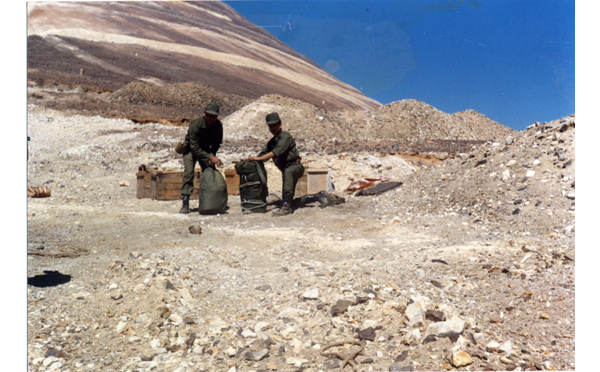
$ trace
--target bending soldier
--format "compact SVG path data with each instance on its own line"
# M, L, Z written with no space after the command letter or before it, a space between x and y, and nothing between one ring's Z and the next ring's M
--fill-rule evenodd
M297 183L304 173L304 168L301 163L301 158L298 152L295 141L291 134L282 130L282 124L278 113L274 112L267 115L266 120L269 130L273 136L258 155L250 157L245 160L252 161L265 161L272 158L275 164L282 173L282 181L283 185L282 196L282 204L279 210L272 214L276 216L282 216L292 213L291 206Z
M189 144L189 151L183 156L184 170L184 175L182 181L181 192L183 203L180 213L189 214L189 204L190 196L193 192L194 167L197 161L203 170L210 166L218 165L222 165L221 160L215 156L222 142L223 136L223 129L222 124L218 118L220 108L217 103L211 102L206 105L204 111L204 115L191 122L185 140L186 144Z

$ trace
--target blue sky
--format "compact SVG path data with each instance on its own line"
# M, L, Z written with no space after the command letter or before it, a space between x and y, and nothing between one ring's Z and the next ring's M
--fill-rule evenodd
M549 121L575 113L575 2L571 0L423 0L367 1L278 1L225 1L233 8L249 20L265 29L298 52L308 57L339 79L359 89L366 95L384 104L405 99L417 99L449 113L473 109L504 125L520 130L535 122Z

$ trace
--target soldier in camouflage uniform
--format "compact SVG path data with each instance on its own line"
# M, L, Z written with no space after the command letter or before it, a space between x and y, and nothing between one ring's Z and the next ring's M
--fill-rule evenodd
M203 170L210 166L222 165L221 160L215 156L220 147L223 137L223 129L222 124L218 118L220 108L217 103L211 102L206 105L203 116L198 118L191 122L186 137L185 142L189 147L189 151L183 156L184 168L184 173L181 190L183 205L179 213L189 213L189 202L190 196L193 192L194 167L197 161Z
M304 173L304 168L301 163L301 158L299 154L293 137L287 132L282 130L282 124L278 113L274 113L267 114L266 119L269 130L273 135L273 138L269 141L258 155L251 157L245 160L252 161L265 161L272 158L276 166L281 170L282 174L283 187L282 194L282 204L280 209L272 214L276 216L282 216L292 213L291 205L294 198L295 189L298 181Z

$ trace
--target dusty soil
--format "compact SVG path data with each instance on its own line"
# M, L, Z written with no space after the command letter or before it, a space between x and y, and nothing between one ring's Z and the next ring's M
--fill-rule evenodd
M182 138L187 128L55 111L31 104L28 111L29 149L28 186L49 186L52 197L28 199L28 361L33 371L170 371L349 370L353 366L328 353L334 351L345 357L362 348L352 359L358 370L575 370L575 207L575 116L507 133L451 151L392 150L393 141L374 152L375 142L351 151L309 138L298 142L306 164L329 166L337 194L346 198L346 203L321 209L314 204L296 210L292 215L276 218L267 214L242 214L238 197L230 196L228 212L219 216L179 215L180 202L137 199L135 171L141 163L165 169L181 169L182 163L172 146ZM403 182L402 186L377 196L357 196L343 192L351 177L381 175ZM234 161L258 151L261 138L236 138L235 133L228 134L219 156L229 168ZM267 168L273 211L280 188L279 177L271 162ZM191 225L200 225L202 234L190 234ZM452 332L440 332L440 325L453 328Z

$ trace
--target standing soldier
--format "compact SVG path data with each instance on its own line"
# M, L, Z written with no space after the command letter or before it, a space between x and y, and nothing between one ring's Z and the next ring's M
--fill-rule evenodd
M249 161L265 161L272 158L275 164L282 173L282 181L283 185L282 196L282 204L280 209L272 214L275 216L282 216L292 213L291 206L297 183L304 173L304 168L301 163L301 157L300 157L293 137L287 132L282 130L282 124L278 113L274 112L266 115L266 122L273 137L257 156L253 156L247 159Z
M189 144L189 150L183 157L184 169L184 173L181 190L183 205L179 213L189 214L189 204L190 196L193 192L194 167L197 161L203 170L210 166L218 165L222 165L221 160L215 156L220 147L223 137L223 129L222 124L218 118L220 108L217 103L211 102L205 106L204 115L191 122L185 140L186 144Z

